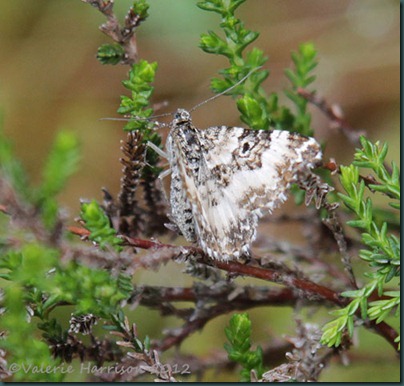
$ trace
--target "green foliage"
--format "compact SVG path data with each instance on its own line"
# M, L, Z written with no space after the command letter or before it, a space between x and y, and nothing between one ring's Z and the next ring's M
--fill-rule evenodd
M225 328L225 333L229 343L225 343L224 347L228 354L229 359L240 364L243 368L240 374L241 375L240 382L250 382L251 377L250 376L251 370L255 370L258 378L261 378L264 372L263 361L263 355L261 347L258 346L255 351L251 350L251 339L252 326L248 313L243 313L241 314L234 314L230 320L229 326Z
M72 133L63 131L58 133L43 170L42 183L37 192L37 203L41 208L45 225L48 229L52 228L56 220L57 216L58 205L55 197L60 193L65 186L69 177L76 171L80 156L79 151L78 138Z
M1 121L0 130L0 170L1 174L15 189L22 198L29 200L31 199L30 194L28 179L24 169L19 161L15 156L11 142L5 136L3 132L3 126Z
M132 11L135 15L136 14L140 21L144 21L149 15L148 13L149 5L146 1L147 0L135 0L131 9L131 13Z
M49 313L59 304L69 304L74 306L74 314L78 315L82 314L91 313L97 316L109 319L120 310L120 302L128 298L133 290L130 277L121 274L117 277L113 277L105 270L94 269L72 262L64 267L59 264L59 253L54 249L38 244L27 244L20 250L12 250L2 256L0 260L0 268L3 272L1 278L8 280L4 288L4 304L6 311L0 320L1 328L7 330L7 339L0 340L1 347L7 350L10 357L8 363L15 363L26 369L33 366L54 368L59 364L59 360L53 360L47 344L35 337L36 325L33 321L28 319L27 304L29 304L34 316L42 322L37 326L44 331L44 337L62 340L66 333L55 319L49 319ZM15 373L14 380L35 381L43 380L43 373L32 371L21 371ZM47 379L54 381L61 381L64 375L59 372L53 372Z
M311 86L316 77L311 73L317 65L317 51L312 43L304 43L299 46L298 52L291 52L294 68L285 70L285 74L291 82L292 88L284 92L293 103L297 114L293 114L289 108L279 105L279 98L276 92L268 96L260 84L269 76L269 70L256 70L241 84L228 92L234 96L239 95L242 97L237 100L237 107L241 114L240 119L250 127L254 129L267 129L271 126L277 129L293 131L309 136L314 135L311 126L311 115L307 110L307 101L297 93L298 88ZM245 1L233 0L206 0L196 4L202 9L217 13L222 17L220 26L223 30L225 38L221 38L215 33L211 31L201 37L200 47L206 52L226 56L230 63L230 67L219 72L223 75L224 79L212 79L212 89L219 94L235 84L253 70L263 65L267 60L262 50L255 47L244 54L245 49L258 37L258 33L247 30L242 22L234 16L234 12ZM300 205L304 202L304 191L293 185L292 190L296 203Z
M62 328L57 320L49 318L50 312L60 304L69 304L74 307L73 314L78 315L91 313L111 321L121 308L121 301L128 299L134 290L129 276L121 274L114 278L107 270L86 267L74 262L60 266L60 257L58 251L39 244L27 244L20 250L11 250L1 256L0 261L1 277L7 280L4 290L4 306L6 310L0 321L1 328L7 330L7 339L0 340L0 346L7 350L9 362L18 364L21 369L32 369L25 371L21 370L14 375L14 380L35 381L43 380L43 373L32 371L34 366L45 368L49 366L53 369L59 364L60 360L53 360L47 344L34 336L38 328L44 331L43 337L56 341L63 342L68 332ZM48 376L47 380L62 381L63 373L57 371ZM27 308L28 303L34 314L32 319L28 317ZM37 325L33 322L37 318L42 322Z
M98 49L97 58L101 64L115 65L121 63L125 63L126 56L125 45L130 38L130 35L134 32L138 25L148 17L149 4L144 0L135 0L125 19L125 26L121 29L120 34L115 33L115 40L119 40L119 43L105 44L101 45ZM123 36L119 39L118 39L119 35Z
M34 305L35 315L42 319L47 319L48 313L60 302L75 305L75 314L91 313L106 318L117 312L120 301L129 297L133 290L131 278L121 273L116 277L111 276L106 270L90 268L74 262L61 266L59 262L59 255L58 251L39 244L28 244L20 250L12 250L2 256L0 260L0 267L3 271L1 277L13 283L17 283L26 289L24 299Z
M5 311L0 320L0 328L5 331L7 338L0 340L0 346L6 350L8 363L14 363L21 368L13 376L13 381L43 381L44 377L43 368L56 369L61 360L54 360L46 342L39 338L38 329L43 331L43 338L56 342L64 343L68 333L55 318L50 318L51 311L60 305L71 304L75 316L90 313L96 316L110 320L121 308L121 302L129 297L134 290L130 277L121 273L113 277L108 270L91 268L72 261L60 264L62 250L48 247L49 242L45 238L51 235L43 232L44 227L58 218L58 207L55 197L64 187L68 178L75 169L78 161L78 146L76 137L69 133L61 132L57 137L44 168L42 182L37 189L22 182L26 180L25 171L12 153L10 142L0 140L1 176L3 182L9 185L10 192L23 190L25 194L19 196L16 205L21 208L28 208L31 218L24 220L24 212L19 213L17 225L27 223L32 225L17 230L15 226L8 226L8 216L3 219L6 226L3 231L4 239L0 251L0 276L3 280L4 296L2 302ZM110 245L119 250L121 241L109 225L108 219L96 203L83 204L82 211L83 217L92 233L90 237L103 247ZM48 381L61 381L65 375L60 371L54 371L45 375ZM51 202L55 209L51 217L47 217ZM7 239L14 240L10 244Z
M111 270L80 264L80 257L91 260L91 249L79 248L63 238L66 234L64 226L59 217L59 207L56 198L65 186L68 178L75 170L79 159L78 142L74 135L66 132L59 133L43 170L41 185L37 188L30 186L25 171L13 154L11 145L0 131L0 176L16 193L16 214L13 225L4 229L0 252L0 277L3 281L4 297L2 301L5 311L0 320L1 329L5 331L6 339L0 339L0 346L6 350L8 362L31 368L55 367L61 362L53 359L48 346L49 341L65 343L69 332L55 316L54 310L62 305L69 305L74 315L92 314L108 323L104 328L122 338L120 345L142 355L150 351L150 340L147 336L142 340L137 335L136 326L130 326L122 308L126 300L133 295L132 278L122 273L111 274ZM400 224L395 211L382 211L375 207L368 195L373 192L387 196L393 209L399 209L400 190L398 165L386 166L387 145L374 144L362 137L361 142L363 149L356 151L354 164L341 168L341 183L346 193L338 196L355 218L346 224L360 231L363 247L358 256L368 264L367 283L358 290L342 292L342 295L351 299L349 305L332 313L336 318L324 327L323 343L329 346L339 346L346 330L352 335L356 316L381 322L393 314L398 318L400 307L400 292L393 288L400 273L400 246L398 238L390 232L388 224ZM219 72L224 77L211 80L214 92L223 92L249 74L248 79L230 91L231 95L241 97L236 101L242 120L254 129L267 129L271 126L312 136L311 119L306 100L298 94L298 88L310 88L315 78L312 73L317 64L317 53L312 43L304 43L291 55L295 67L284 71L292 86L285 92L295 108L295 113L280 104L276 92L268 96L261 85L270 72L259 68L268 61L262 50L248 47L258 38L258 33L247 29L241 20L235 17L235 12L245 0L205 0L198 3L199 8L220 14L223 36L211 31L201 37L200 47L206 52L226 56L231 66ZM123 130L140 130L144 145L149 141L160 147L162 138L153 130L151 100L157 64L141 60L130 68L128 79L122 82L131 96L122 96L118 113L132 117ZM260 379L264 373L262 349L251 350L251 322L247 313L234 315L225 331L228 341L225 346L229 359L242 365L241 381L249 381L252 369ZM113 257L123 250L122 243L106 214L97 202L93 201L81 205L81 216L89 232L89 239L106 252L103 257ZM124 45L119 44L102 45L98 51L98 58L102 64L117 64L125 59ZM143 181L151 182L159 173L158 156L153 150L146 153L147 166L142 169ZM148 4L143 0L137 0L129 13L137 24L148 16ZM27 370L17 372L12 381L44 381L44 373ZM55 371L45 375L47 380L57 382L63 380L63 372ZM365 180L359 176L359 168L371 169L376 178ZM61 237L56 240L49 236L59 223ZM374 301L369 300L376 292L381 298ZM2 214L2 221L10 218ZM42 332L42 340L37 332Z
M128 298L131 294L133 290L130 277L121 274L117 277L113 277L108 271L100 269L94 269L75 263L71 263L67 268L58 270L55 275L55 283L57 287L53 291L51 295L42 307L46 308L52 306L55 301L62 301L75 305L74 313L79 315L90 313L108 319L120 309L120 302Z
M97 57L101 64L106 64L115 65L119 63L124 59L125 51L123 47L119 44L115 43L116 44L104 44L102 45L98 48Z
M386 169L385 160L388 150L388 146L386 143L381 147L378 141L374 144L362 136L360 140L363 150L359 150L355 155L355 160L353 164L359 167L371 169L374 172L381 183L377 184L368 184L371 190L383 193L398 201L392 202L389 205L396 209L400 209L400 173L397 165L393 161L391 164L391 172Z
M152 115L153 109L149 107L150 101L154 88L151 84L154 80L157 67L157 62L149 63L144 60L142 60L132 66L129 72L129 79L122 82L125 88L131 92L131 96L121 96L121 103L117 113L121 114L130 115L136 119L134 119L129 121L124 128L126 131L137 130L145 131L152 128L153 124L147 119Z
M42 184L39 190L39 194L40 199L47 199L57 195L64 187L68 178L75 172L79 160L78 141L75 135L69 132L59 132L56 138L43 171L43 175Z
M0 261L0 269L7 271L2 274L2 278L19 283L23 286L30 286L39 288L42 290L47 290L51 288L50 281L45 279L49 270L56 264L57 258L57 252L52 249L44 247L38 244L25 244L21 250L15 249L3 255Z
M36 326L32 323L27 323L27 316L26 305L24 301L25 292L24 288L16 283L8 287L4 290L4 303L7 308L6 314L2 316L1 326L8 331L7 339L3 339L0 343L1 347L8 351L8 361L18 366L19 370L14 372L13 381L38 382L44 380L44 374L39 371L34 371L35 368L40 369L48 368L55 369L61 361L53 359L46 343L35 337ZM61 382L65 376L60 372L52 372L46 375L47 382Z
M150 340L147 335L142 342L137 335L137 330L135 324L131 329L127 318L121 309L118 312L112 315L112 322L115 324L109 325L104 325L103 328L109 331L113 331L117 333L126 338L125 345L129 347L129 344L133 350L138 353L143 353L150 350Z
M43 380L43 374L23 370L25 368L37 366L39 368L49 366L55 367L59 361L52 359L47 343L35 338L36 325L27 321L27 308L26 301L34 292L40 293L53 287L53 282L48 279L50 268L55 265L57 256L54 250L34 244L27 244L22 250L9 252L0 261L0 269L7 271L2 275L9 280L9 284L4 287L4 304L6 311L0 320L1 328L7 330L7 339L0 340L0 344L9 354L9 363L16 363L21 369L14 376L14 381L38 381ZM64 374L49 374L49 381L61 381Z
M129 120L123 129L127 131L138 130L142 133L142 142L146 145L148 141L161 148L162 141L160 135L153 129L154 125L149 119L153 113L153 109L149 107L151 98L154 88L151 84L154 80L157 67L157 63L150 63L142 59L138 63L134 64L129 72L129 79L122 82L126 89L131 90L131 97L125 96L121 96L121 103L117 113L129 115L134 119ZM159 160L158 154L154 151L148 150L146 154L146 165L143 169L143 178L152 175L157 176L162 170L157 164Z
M338 346L341 342L342 334L345 329L352 335L355 312L360 308L362 318L368 318L379 323L385 320L396 308L396 316L398 316L400 297L398 291L385 290L385 285L400 274L400 241L394 234L388 232L388 227L386 221L378 225L374 218L373 200L369 197L365 198L365 181L360 178L359 167L370 168L376 175L378 179L374 179L375 183L368 186L370 190L383 193L396 200L389 204L394 208L399 208L400 191L399 178L399 172L397 167L393 162L391 174L386 168L384 162L387 152L387 145L381 146L378 142L374 144L365 138L361 137L362 149L356 151L354 164L347 167L341 166L341 183L346 193L338 195L347 208L355 215L355 219L347 222L350 226L361 230L362 242L366 248L359 251L359 257L369 264L370 271L365 274L370 280L362 288L352 291L346 291L342 295L353 299L348 306L331 314L339 317L325 325L322 342L330 346ZM369 303L368 299L376 290L379 296L387 298Z
M245 53L245 49L260 35L257 32L251 31L245 28L241 20L235 17L234 12L244 1L236 0L227 1L225 0L207 0L196 3L199 8L217 13L221 16L221 21L220 26L223 30L225 37L223 38L211 31L201 36L200 46L205 52L226 56L230 63L230 67L221 71L220 72L224 79L217 78L213 79L211 85L212 89L217 93L223 92L238 82L253 70L259 68L265 63L267 59L259 49L255 48ZM241 113L241 120L254 129L268 129L270 121L270 113L266 95L261 83L266 79L269 73L267 70L258 70L251 73L247 80L228 92L233 96L244 95L237 103L238 108Z
M110 224L109 219L97 202L94 200L89 203L82 203L81 208L81 217L85 223L86 228L90 231L89 239L99 245L100 248L104 250L109 246L113 247L116 251L120 252L122 250L121 243L122 245L122 240L116 236L116 231Z
M304 43L299 46L298 52L291 52L292 59L295 66L295 70L290 69L286 69L285 73L292 85L292 89L285 91L286 95L294 104L296 108L296 114L293 126L293 130L307 136L313 136L313 130L310 126L311 122L311 114L307 112L307 100L297 93L298 88L306 88L314 82L315 78L311 73L318 63L316 59L317 51L312 43Z
M76 171L79 159L79 150L78 141L75 135L69 132L63 131L58 133L42 173L42 184L36 189L30 187L27 176L22 166L13 153L10 142L0 134L0 167L1 173L10 183L22 198L30 204L34 205L42 214L44 223L46 228L50 229L54 226L57 216L58 205L55 197L60 193L65 186L69 177Z
M317 64L316 57L317 53L312 43L301 44L297 53L292 53L292 59L295 66L295 70L289 69L284 72L292 84L292 89L285 92L296 108L296 116L287 108L278 104L278 96L275 92L268 97L261 85L268 76L270 71L258 69L268 61L262 50L255 47L248 51L245 50L260 35L256 32L246 29L241 20L236 18L234 14L236 10L245 0L205 0L197 3L201 9L218 13L221 17L220 26L224 33L224 37L220 37L217 33L211 31L201 36L200 47L206 52L227 57L231 67L220 71L223 79L216 78L212 80L211 87L217 93L224 92L248 74L251 73L246 81L228 92L234 96L241 95L237 102L237 106L241 114L240 119L254 129L268 129L270 125L280 129L298 132L304 135L312 135L313 131L310 126L311 116L306 110L307 101L296 92L299 87L307 87L316 79L311 73Z

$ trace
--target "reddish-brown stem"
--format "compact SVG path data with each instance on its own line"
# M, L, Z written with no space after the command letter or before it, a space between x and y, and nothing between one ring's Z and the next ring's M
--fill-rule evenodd
M341 307L345 306L349 303L348 299L342 297L336 292L326 287L317 284L305 279L302 279L292 276L280 274L278 271L254 266L246 265L236 262L224 262L216 260L210 264L233 274L235 273L265 280L284 284L292 288L297 288L303 291L306 297L315 299L322 298L334 303ZM383 337L398 351L398 343L394 342L398 335L396 331L390 326L384 322L377 324L373 321L369 321L367 325ZM127 238L127 242L132 246L140 248L170 248L168 247L178 248L176 246L138 239L131 239ZM199 248L191 247L187 247L188 251L203 253ZM360 317L360 311L357 316Z
M340 306L346 305L347 301L329 288L319 285L308 280L298 278L291 276L284 277L284 274L274 270L238 263L233 261L229 262L214 260L209 263L214 266L230 273L236 273L242 275L250 276L268 281L285 284L293 288L297 288L304 291L309 297L310 295L328 300ZM125 237L129 245L140 248L147 249L153 248L157 249L162 248L178 248L173 245L160 243L152 241ZM203 254L201 249L193 247L186 247L187 251Z
M296 289L301 290L305 298L312 300L324 299L333 303L341 307L345 306L349 303L348 299L341 297L338 293L327 287L315 283L309 280L300 278L280 272L276 270L234 262L225 262L217 260L210 260L208 264L233 274L239 274L277 283L281 283L292 289ZM394 342L398 335L396 331L386 323L382 322L378 324L374 321L369 321L366 325L374 330L383 337L398 351L398 343ZM143 239L124 237L125 243L129 246L144 249L179 248L177 246L171 245ZM206 320L202 318L194 321L184 327L187 333L184 332L184 337L193 331L202 327L209 320L223 312L228 312L227 308L222 305L217 310L213 309L214 313L210 313ZM183 247L185 251L199 255L198 261L206 263L206 259L202 250L196 247ZM71 227L70 231L81 236L87 232L79 231L75 227ZM182 341L177 337L168 337L166 341ZM360 311L356 314L360 319ZM165 342L164 347L169 344Z
M329 105L325 99L321 97L316 95L315 92L310 92L302 88L298 88L297 93L309 102L317 107L329 118L332 123L332 125L341 130L346 137L353 145L358 146L360 145L359 137L367 134L364 130L357 130L350 125L342 116L342 113L337 105ZM386 163L384 163L384 166L389 173L392 173L391 167Z
M339 108L335 105L336 106L329 105L324 98L317 96L314 92L310 92L302 88L298 88L297 93L309 102L317 107L329 118L333 125L340 129L347 138L352 143L356 146L359 145L359 137L365 134L365 132L356 130L343 118Z
M84 228L75 226L69 226L68 229L68 231L78 236L83 237L88 237L91 233L90 231Z
M131 7L126 17L124 26L120 26L119 22L113 11L114 4L113 0L82 0L82 1L91 5L99 10L107 19L106 23L105 23L100 26L100 30L111 38L125 49L125 55L121 63L131 65L137 62L138 56L136 37L135 31L137 26L143 21L140 16L135 13Z

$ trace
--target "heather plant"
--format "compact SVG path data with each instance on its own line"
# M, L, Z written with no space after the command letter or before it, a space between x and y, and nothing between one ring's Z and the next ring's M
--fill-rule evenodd
M12 144L0 133L0 222L2 229L0 263L2 286L0 374L7 381L60 381L68 379L69 367L79 362L112 367L112 371L95 373L87 380L108 381L197 381L210 369L232 369L240 381L317 381L333 357L343 355L352 347L355 329L367 329L378 335L398 351L400 339L396 328L400 307L399 275L400 271L399 215L400 205L399 167L389 162L388 145L358 135L317 95L315 69L319 64L317 50L312 42L303 42L291 55L292 66L284 70L289 87L267 94L270 64L263 51L253 45L259 33L248 29L235 13L246 0L207 0L196 3L202 12L213 12L220 18L219 31L201 32L200 47L205 53L225 56L230 64L210 81L213 93L226 93L234 99L244 125L255 130L287 130L309 136L317 135L308 106L317 106L357 147L352 163L344 166L325 160L309 179L292 188L296 201L305 214L296 219L326 240L321 243L309 237L307 251L286 241L272 244L273 253L254 256L247 262L211 260L196 246L186 246L173 227L164 226L170 221L163 185L158 178L164 170L160 157L150 146L163 149L163 141L154 116L159 113L152 101L158 66L138 56L136 33L142 22L148 23L149 7L145 0L135 0L122 25L117 21L112 0L84 0L103 14L107 20L100 29L114 41L98 48L97 58L102 65L128 65L128 78L122 81L124 89L116 112L129 119L122 124L127 137L122 145L122 172L120 192L115 196L103 188L103 200L82 200L77 226L69 226L57 198L80 163L79 139L70 132L59 132L45 164L40 185L35 187L13 152ZM254 324L248 313L254 308L280 305L294 308L295 337L279 338L283 343L253 342ZM181 344L215 318L224 315L229 319L216 348L225 355L213 360L181 353ZM162 278L161 285L138 285L132 276L140 270L160 270L169 260L178 264L193 281L189 286L167 286ZM139 305L156 310L163 316L179 318L181 325L156 336L147 336L142 325L131 320ZM325 316L316 312L304 321L303 309L328 309L334 308ZM57 311L69 306L70 318L67 325ZM236 277L261 279L260 285L237 281ZM388 200L387 207L378 207L375 198L381 196ZM175 243L157 241L168 235L178 237ZM277 363L267 361L273 351L279 352ZM282 106L279 97L282 91L290 103ZM360 277L357 273L358 260L362 261ZM323 274L320 278L313 271L320 268ZM36 369L55 369L46 374ZM175 354L169 348L180 347ZM188 301L187 309L179 306Z

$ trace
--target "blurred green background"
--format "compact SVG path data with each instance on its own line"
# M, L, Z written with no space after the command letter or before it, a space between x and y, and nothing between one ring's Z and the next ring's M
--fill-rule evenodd
M16 151L34 182L39 181L41 168L57 129L68 129L77 133L82 144L82 160L79 169L60 198L69 211L71 220L79 214L79 198L101 198L100 187L106 187L114 194L118 193L120 180L119 141L125 137L121 129L123 123L99 120L104 117L115 117L120 95L126 92L120 82L126 78L128 68L124 66L103 66L94 59L99 44L111 42L97 29L105 18L92 7L77 0L15 0L0 2L0 105L6 134L14 141ZM355 128L367 130L370 138L390 142L390 158L399 161L400 79L399 52L400 0L250 0L240 8L238 14L248 28L262 33L255 44L270 57L266 67L272 72L264 85L268 92L280 92L289 85L282 71L291 64L290 52L303 42L312 41L318 50L320 63L317 69L316 90L330 102L341 106L349 123ZM154 103L169 102L164 111L173 111L179 107L189 108L211 96L208 80L227 64L223 58L205 54L198 47L199 35L209 29L218 30L218 16L196 8L194 0L150 0L150 16L137 32L140 58L159 62ZM360 349L351 349L352 366L344 367L336 361L323 374L321 381L399 381L399 365L392 348L382 339L361 329L358 335ZM294 332L294 326L289 309L268 308L251 311L256 341ZM335 158L338 163L351 163L354 149L341 134L330 127L327 119L313 107L314 115L313 125L319 139L328 142L325 156ZM202 128L218 124L241 125L232 99L223 97L195 111L193 117L195 124ZM229 321L227 316L210 322L201 334L196 334L182 346L184 352L210 354L212 349L221 349L224 342L223 326ZM141 332L156 338L164 327L177 325L175 320L161 319L156 312L142 310L142 314L133 312L134 321L149 330ZM168 265L163 272L140 274L137 280L151 284L184 285L190 280L175 275L179 267ZM132 1L120 0L115 3L115 11L122 19ZM217 381L238 380L235 375L223 373L211 377Z

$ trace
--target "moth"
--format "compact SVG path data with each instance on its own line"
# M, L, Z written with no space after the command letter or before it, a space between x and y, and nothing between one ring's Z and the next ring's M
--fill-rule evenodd
M225 261L234 260L250 254L251 245L256 237L258 219L266 213L272 211L286 200L289 187L321 162L322 155L320 146L315 139L281 130L254 130L238 127L219 126L201 130L193 126L189 111L178 109L171 124L166 144L166 156L170 165L171 177L170 196L171 218L188 242L196 242L211 258Z

